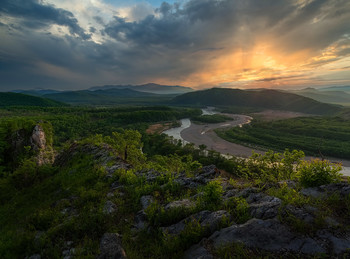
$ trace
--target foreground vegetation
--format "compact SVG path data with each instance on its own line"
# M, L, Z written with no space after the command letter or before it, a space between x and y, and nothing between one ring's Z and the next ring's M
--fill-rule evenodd
M324 161L303 162L303 151L286 151L282 154L270 151L264 155L255 154L248 160L233 158L228 160L213 151L207 157L191 145L185 146L171 144L164 136L150 135L143 146L141 133L134 130L121 130L108 136L94 135L64 148L60 157L53 165L37 166L32 156L23 157L18 166L13 172L2 176L0 180L0 212L1 216L0 249L3 258L14 258L37 254L45 258L59 258L64 254L76 257L93 258L100 253L99 246L101 236L107 232L116 232L122 234L122 244L129 258L180 258L186 249L195 244L210 233L207 227L196 220L187 222L183 231L177 235L166 234L164 227L176 223L182 219L200 212L225 210L229 213L219 220L217 227L222 228L234 223L245 223L252 217L247 200L242 196L223 199L223 195L232 188L244 190L249 187L282 199L285 205L292 204L302 205L313 204L320 208L319 216L320 225L311 225L312 229L323 226L325 218L334 214L345 220L340 223L347 227L350 217L350 197L346 197L343 205L344 197L335 196L330 199L314 199L303 197L299 192L302 187L317 186L334 182L340 182L339 168ZM193 178L200 172L201 164L191 156L195 155L204 163L217 161L231 172L230 179L220 178L210 178L198 188L185 187L180 184L183 177ZM141 208L140 197L153 197L145 210L148 227L144 229L135 229L134 220ZM298 231L304 231L302 222L281 213L280 218ZM264 254L238 244L234 246L240 256ZM164 204L188 198L190 206L165 209ZM213 251L218 257L232 253L232 246L226 246ZM296 183L293 188L280 181L292 180ZM155 143L158 147L152 146L150 139L158 139ZM106 205L111 203L114 209L106 209ZM111 169L115 165L124 166L120 169ZM164 156L159 153L173 152ZM141 148L148 152L142 154Z
M350 159L350 120L337 117L304 117L302 118L295 118L268 122L253 120L251 124L245 125L241 128L236 127L228 130L216 130L218 135L228 141L240 143L240 144L256 146L276 150L282 150L286 148L293 149L303 150L306 154L316 156L328 156Z
M305 236L309 239L317 238L317 230L328 230L341 239L341 232L350 230L350 196L341 194L339 188L347 185L339 174L340 167L325 161L303 161L304 153L296 150L277 153L270 151L264 155L254 154L249 159L225 158L215 151L204 152L204 145L199 150L191 144L185 145L164 135L144 133L150 123L174 120L185 117L194 117L200 114L199 109L177 109L165 107L149 107L101 108L74 108L13 108L0 111L0 170L0 253L2 258L22 258L33 255L39 255L43 258L61 258L67 256L78 258L93 258L104 252L100 244L105 233L117 233L128 258L182 258L192 246L209 237L216 231L232 226L242 227L253 218L264 220L272 219L282 227L287 226L295 238L305 242ZM231 242L224 245L213 246L209 249L211 254L219 258L274 257L283 257L285 252L254 248L240 242ZM46 144L43 152L55 151L58 155L53 163L37 164L39 152L29 140L34 128L37 124L45 131ZM269 217L260 215L259 210L255 210L258 200L271 198L279 203L270 208ZM307 195L305 188L333 184L332 195L314 196ZM313 210L307 222L297 212L306 213L306 209ZM322 257L330 255L325 252L313 257ZM300 257L299 251L293 251L293 256ZM349 255L341 251L344 257Z

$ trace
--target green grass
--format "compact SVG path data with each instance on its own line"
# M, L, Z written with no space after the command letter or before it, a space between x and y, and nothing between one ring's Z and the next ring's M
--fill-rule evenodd
M249 146L254 146L271 149L278 151L286 149L291 149L303 150L307 155L320 156L320 153L325 156L329 156L343 158L350 158L350 120L346 120L338 117L307 117L303 118L296 118L269 122L255 121L248 125L245 125L241 128L232 128L228 130L216 130L218 135L228 141L243 144Z
M82 154L77 156L67 167L58 172L56 168L52 168L51 174L39 182L21 189L16 189L11 183L11 178L1 179L1 189L6 191L1 192L1 199L4 203L0 207L0 223L2 227L0 233L0 250L4 258L13 258L24 257L29 254L41 253L45 257L56 258L61 256L61 248L64 242L71 240L78 246L83 246L88 239L91 244L90 251L83 252L97 254L99 239L106 229L108 218L101 214L101 203L108 189L108 183L104 180L104 172L99 167L94 165L92 158ZM62 213L63 208L71 207L78 212L77 216ZM35 242L35 236L41 231L45 231L45 235Z

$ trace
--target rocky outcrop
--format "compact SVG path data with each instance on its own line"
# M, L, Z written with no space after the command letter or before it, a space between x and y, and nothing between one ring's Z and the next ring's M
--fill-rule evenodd
M286 226L282 224L276 219L263 220L259 219L252 219L245 223L240 225L234 225L217 232L208 238L213 243L214 247L219 247L229 243L239 242L243 243L247 247L263 249L269 251L274 251L276 252L284 250L303 253L307 254L322 253L326 251L323 247L319 245L312 239L299 236L291 232L291 230Z
M46 122L40 121L35 125L31 128L27 129L23 128L12 132L8 139L10 147L6 152L6 156L8 157L8 161L11 161L14 165L18 165L24 157L28 159L30 155L35 160L38 165L48 164L52 164L56 155L53 149L51 141L48 141L48 137L50 137L50 133L46 133L42 125L47 124L49 129L52 126Z
M36 124L34 128L31 135L30 139L30 143L33 150L37 153L36 157L36 161L38 165L48 164L52 164L54 162L55 154L51 144L48 143L46 134L43 128L40 124Z
M278 198L270 196L260 193L251 193L246 200L249 205L249 208L250 214L253 218L264 219L270 219L275 217L278 215L279 209L282 203L282 201Z
M267 194L261 189L234 184L225 178L220 178L220 173L215 166L207 166L189 176L184 173L175 174L170 183L175 183L177 188L173 195L163 196L158 194L172 192L169 183L164 183L164 173L153 170L141 170L134 173L147 188L141 188L134 183L129 183L113 173L120 168L129 169L131 166L121 159L111 155L114 151L109 145L97 146L90 144L79 145L75 143L67 150L56 158L55 165L66 165L73 156L82 153L91 155L94 160L106 168L109 187L104 194L103 203L98 205L98 209L102 208L105 217L118 221L120 225L127 224L132 228L132 232L126 232L125 239L129 247L130 242L137 242L149 234L159 235L162 241L176 244L181 240L187 242L181 246L180 254L184 249L184 258L197 258L208 259L217 258L217 251L223 247L238 244L258 255L268 252L278 257L312 257L321 254L337 257L346 257L350 247L350 231L341 228L348 216L336 215L326 215L322 219L326 223L313 231L300 231L292 222L313 228L321 214L317 204L299 205L287 204L278 198ZM100 242L100 254L97 258L126 258L126 254L122 246L121 237L115 233L105 233ZM340 197L347 197L350 193L350 185L346 183L325 185L320 187L303 189L300 193L306 196L319 199L326 198L331 194L339 193ZM74 205L75 196L68 199L63 199L53 206L62 207L61 213L68 218L77 215ZM221 195L221 199L214 199L214 206L207 206L199 203L204 195ZM213 180L217 180L222 188L217 192L202 187ZM62 258L69 258L75 255L74 247L64 247ZM121 216L126 209L122 206L132 199L132 211L128 208L126 217ZM295 182L282 183L287 188L295 188ZM43 148L46 144L42 141L37 145ZM128 197L135 189L136 196Z
M316 198L323 198L333 194L336 193L343 197L348 196L350 193L350 185L345 183L334 183L332 184L324 185L317 187L315 187L305 188L301 190L301 193L306 196Z
M144 195L146 196L142 196L140 199L140 202L143 210L146 210L150 205L150 204L154 202L154 200L152 196L150 195Z
M166 227L163 228L163 232L167 234L177 235L184 231L187 225L192 224L199 224L200 227L207 233L212 233L219 228L223 221L229 221L231 220L231 216L228 212L223 210L212 212L206 210L198 213L194 214L179 222L170 226Z
M33 150L38 151L41 149L45 149L46 147L46 138L45 133L41 125L40 126L39 124L34 127L32 134L30 138L31 145L33 149Z
M263 220L259 219L252 219L245 223L238 225L233 225L216 232L207 239L207 240L215 249L233 243L240 243L249 248L258 249L279 253L289 252L299 254L309 254L325 253L327 248L325 248L315 240L308 237L304 237L294 233L286 226L282 224L276 219ZM211 255L207 249L199 244L191 248L185 252L185 258L189 258L194 254L201 254L206 256L206 258Z
M108 200L107 200L105 204L103 209L103 213L109 215L114 213L117 209L117 207L112 201Z
M127 259L126 254L123 248L121 243L120 236L116 233L105 233L102 238L100 244L100 254L97 259Z
M93 160L102 165L105 169L107 173L107 177L112 177L115 171L119 169L128 169L132 167L130 165L120 158L112 154L116 152L112 147L106 144L99 146L91 144L84 144L82 145L77 143L73 143L68 150L65 150L58 155L55 160L54 163L55 166L60 166L60 167L64 166L69 162L71 158L80 153L92 155ZM120 183L115 183L118 184Z
M192 201L188 199L184 199L182 200L174 201L167 204L164 208L166 210L174 209L175 208L190 208L195 206L195 203Z

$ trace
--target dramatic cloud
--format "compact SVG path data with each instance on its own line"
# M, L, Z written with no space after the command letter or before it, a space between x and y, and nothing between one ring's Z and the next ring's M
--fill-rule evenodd
M0 44L0 89L43 87L51 88L86 88L93 85L155 82L169 84L180 84L199 88L216 86L229 87L295 87L350 84L350 2L346 0L193 0L169 3L165 2L155 7L152 2L132 1L129 5L125 2L121 5L113 5L113 1L92 0L88 1L66 0L37 1L33 0L5 0L0 3L0 36L2 40Z
M18 24L31 29L37 29L49 26L53 24L61 25L68 27L70 33L78 35L84 39L88 39L91 37L89 35L85 34L84 30L78 25L78 21L74 17L72 13L66 10L60 9L50 5L43 4L37 0L3 0L0 6L0 12L6 17L14 17L19 18Z

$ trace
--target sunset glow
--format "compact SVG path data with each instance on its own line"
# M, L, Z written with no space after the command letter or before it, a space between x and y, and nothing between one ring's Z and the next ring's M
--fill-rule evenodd
M63 89L84 89L94 85L115 84L140 84L149 82L189 86L198 89L210 87L269 88L287 88L321 87L350 84L350 2L346 0L331 0L327 1L313 0L266 1L256 0L245 1L241 0L195 0L163 2L153 1L106 1L102 0L80 1L37 0L23 1L4 0L0 5L0 68L0 90L37 87Z

